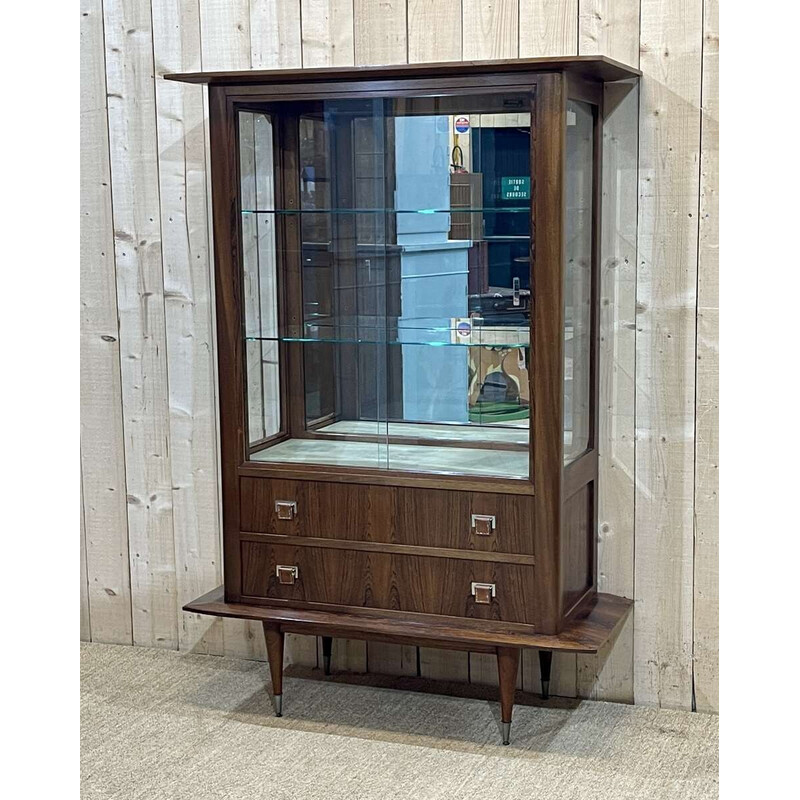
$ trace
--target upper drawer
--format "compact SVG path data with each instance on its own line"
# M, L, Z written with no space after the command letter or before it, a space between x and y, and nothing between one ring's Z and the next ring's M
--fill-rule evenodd
M477 493L443 490L243 477L240 484L241 504L241 531L460 549L515 554L533 555L532 521L533 517L532 496L522 495Z

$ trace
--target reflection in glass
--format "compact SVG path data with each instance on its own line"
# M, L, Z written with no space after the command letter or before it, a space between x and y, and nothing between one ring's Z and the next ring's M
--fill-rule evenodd
M251 460L313 463L441 473L523 478L528 477L530 300L530 96L497 94L480 97L371 98L308 102L298 114L297 193L300 208L248 193L243 181L241 202L243 230L249 218L268 219L279 232L286 306L280 331L266 314L267 327L255 325L255 315L247 313L246 338L286 348L289 377L289 437L250 448Z
M243 312L247 343L245 349L248 422L248 440L251 447L268 440L280 431L281 424L279 346L277 340L278 325L277 304L275 217L271 214L242 215ZM239 145L242 207L274 210L273 130L270 118L263 114L244 112L239 114Z
M590 372L592 317L591 310L592 274L593 143L594 121L592 106L584 102L568 101L566 120L566 212L565 318L564 419L565 432L564 459L567 464L586 451L589 445L590 413Z

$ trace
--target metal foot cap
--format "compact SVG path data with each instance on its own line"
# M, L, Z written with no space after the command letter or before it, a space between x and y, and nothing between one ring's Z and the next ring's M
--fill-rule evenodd
M275 712L277 717L282 717L282 694L275 694L274 697Z
M509 745L510 741L510 734L511 722L502 722L501 726L503 745Z

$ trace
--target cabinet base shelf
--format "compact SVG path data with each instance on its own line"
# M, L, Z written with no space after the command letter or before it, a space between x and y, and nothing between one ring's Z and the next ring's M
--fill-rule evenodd
M259 621L263 627L267 647L276 716L283 716L283 654L285 633L293 633L322 636L325 671L329 675L331 637L372 640L496 654L498 666L502 743L509 744L515 690L521 650L526 647L539 649L543 699L547 699L553 650L578 653L594 653L607 642L632 607L631 600L607 594L596 594L578 610L559 635L549 635L517 630L510 630L501 623L482 622L478 628L473 620L417 614L394 619L386 612L364 610L358 613L351 611L323 611L225 602L222 586L184 606L184 610L194 613Z
M473 620L461 620L457 618L416 615L396 620L386 613L364 611L360 613L326 611L224 602L224 590L221 586L183 606L184 610L193 613L258 621L280 628L281 632L379 641L482 652L495 652L497 647L533 648L576 653L596 653L613 635L632 607L632 600L605 593L596 594L576 612L559 634L543 634L518 630L524 626L514 625L515 631L502 623L482 623L478 628Z

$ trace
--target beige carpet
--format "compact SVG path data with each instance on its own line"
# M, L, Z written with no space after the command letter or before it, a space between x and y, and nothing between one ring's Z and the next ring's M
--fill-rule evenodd
M511 746L500 746L498 708L491 691L426 684L424 693L393 690L390 680L325 678L316 670L291 670L284 684L284 718L276 718L264 686L269 674L266 664L148 649L94 644L82 646L82 797L157 800L291 798L378 800L461 798L480 800L638 798L716 798L718 794L718 717L588 701L551 700L545 703L524 695L515 709ZM446 689L470 696L456 697L438 693ZM422 686L418 678L401 685Z

